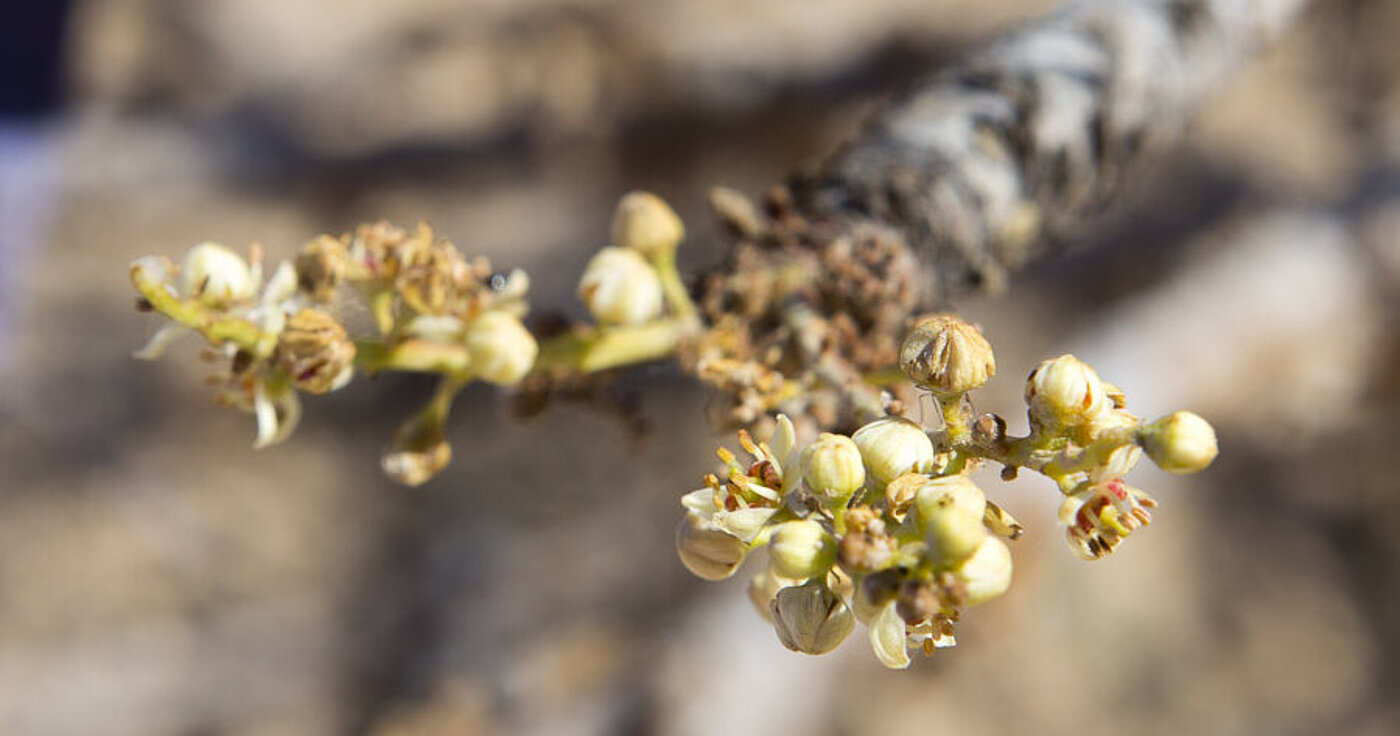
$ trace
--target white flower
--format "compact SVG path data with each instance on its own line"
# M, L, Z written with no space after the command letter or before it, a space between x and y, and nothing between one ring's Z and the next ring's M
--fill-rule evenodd
M836 539L817 522L809 519L784 522L773 529L769 542L770 561L774 571L781 576L798 580L805 580L825 573L834 564L836 555Z
M822 433L819 438L804 450L801 457L803 476L808 489L826 501L828 506L834 508L843 505L865 483L865 469L860 450L852 439L843 435Z
M953 573L963 584L966 592L965 605L972 606L980 604L1003 594L1010 586L1012 575L1012 557L1008 546L998 538L987 536L981 542L974 553Z

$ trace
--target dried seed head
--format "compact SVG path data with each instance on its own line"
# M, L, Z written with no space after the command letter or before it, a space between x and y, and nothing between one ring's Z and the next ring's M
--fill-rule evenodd
M284 372L298 389L313 394L322 394L342 387L353 374L353 362L356 352L355 346L340 323L324 311L308 308L300 311L289 320L280 334L273 359L278 368Z
M662 286L656 271L637 251L616 247L604 247L592 258L584 270L578 289L578 294L598 322L613 325L630 325L648 322L660 315L662 306Z
M420 485L434 476L449 464L452 456L451 448L445 437L444 416L441 412L425 411L404 423L395 434L391 446L381 459L381 467L388 476L400 483L412 486Z
M186 254L179 273L178 288L180 295L186 298L197 298L206 304L219 305L251 298L256 287L251 269L246 261L231 249L213 242L204 242L194 246Z
M713 581L725 579L732 575L747 555L748 545L740 538L718 527L707 517L689 509L677 527L676 544L679 557L686 568L699 577Z
M1028 377L1025 395L1032 421L1042 426L1055 427L1068 427L1077 426L1095 420L1114 406L1105 386L1092 368L1074 356L1067 354L1042 362Z
M612 224L613 244L636 251L650 258L662 253L673 251L684 237L684 227L680 218L666 202L656 195L643 191L634 191L621 198L617 206Z
M777 594L772 604L773 621L775 629L784 646L792 650L809 654L824 654L836 648L853 631L855 618L845 601L822 582L814 580L800 586L782 588Z
M965 393L984 385L995 372L995 362L992 348L979 329L951 314L936 314L919 320L904 339L900 352L899 361L900 368L915 384L940 395L955 395Z
M319 301L326 301L331 298L336 288L343 280L348 262L348 250L342 241L326 235L322 235L304 245L294 262L299 287L310 293Z
M499 385L514 385L528 375L538 353L538 345L534 338L516 317L501 311L491 310L478 316L467 325L464 340L470 360L469 368L474 376L482 380Z
M916 423L900 417L884 417L862 427L851 436L857 446L868 471L880 484L887 484L907 472L927 473L931 471L934 461L934 448L931 440L925 431Z
M836 539L814 520L799 520L778 524L771 535L769 546L770 562L775 573L796 580L806 580L826 573L836 561Z
M859 448L851 438L841 435L823 433L802 452L801 461L803 478L809 490L819 497L830 508L842 507L865 482L865 469Z
M1218 454L1217 438L1211 425L1203 417L1188 411L1179 411L1144 426L1140 436L1141 445L1154 463L1169 473L1182 474L1198 472L1208 466Z

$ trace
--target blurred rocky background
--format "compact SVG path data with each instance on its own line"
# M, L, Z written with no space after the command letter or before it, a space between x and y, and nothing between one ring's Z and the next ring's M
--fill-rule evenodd
M1216 96L1189 138L1080 235L1069 255L1031 268L1004 295L964 301L963 312L984 325L1003 367L980 406L1019 419L1020 379L1039 359L1072 349L1129 392L1131 406L1147 417L1191 407L1218 425L1223 455L1208 473L1181 480L1141 467L1133 478L1163 503L1155 524L1101 563L1074 560L1054 523L1055 490L1035 478L984 487L1032 529L1015 547L1017 582L1005 597L971 612L957 646L900 673L883 671L859 635L830 657L789 654L747 603L743 578L709 585L685 573L671 548L679 494L696 486L720 440L703 419L707 397L666 366L631 372L613 388L649 421L640 442L609 415L563 404L532 423L515 422L498 394L474 388L453 416L454 465L439 480L410 491L378 476L377 453L431 387L415 377L385 376L309 402L302 427L287 445L254 453L251 418L214 407L192 339L153 365L129 357L157 325L134 311L126 264L211 239L287 257L307 237L369 220L428 221L467 252L531 270L536 308L581 312L571 293L582 263L604 240L612 202L627 189L648 187L675 202L693 231L682 258L692 268L717 262L722 246L704 211L705 191L718 183L756 193L848 137L861 113L968 46L1053 6L1051 0L650 0L88 0L67 5L61 106L0 113L0 642L0 734L23 734L1078 734L1092 729L1151 734L1393 734L1400 723L1400 245L1400 5L1390 0L1321 1L1280 43ZM7 86L39 61L7 59Z

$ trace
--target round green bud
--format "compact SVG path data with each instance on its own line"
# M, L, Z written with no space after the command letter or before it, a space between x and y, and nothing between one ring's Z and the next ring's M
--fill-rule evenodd
M981 490L966 476L957 475L929 480L916 494L915 503L928 547L936 565L945 568L951 567L966 559L975 552L988 534L983 519L987 502Z
M951 314L937 314L919 319L904 340L900 349L899 363L901 370L917 385L940 395L955 395L965 393L984 385L995 372L995 362L992 348L979 329Z
M810 519L785 522L776 526L770 538L769 545L770 562L774 572L784 577L797 580L804 580L822 575L830 569L836 558L836 539L817 522Z
M861 427L851 437L858 448L869 474L882 484L887 484L905 473L912 472L928 473L934 465L934 450L932 442L927 433L917 424L901 417L884 417Z
M865 468L860 451L855 442L847 436L827 433L822 433L819 438L804 450L801 457L803 477L808 489L832 507L841 506L865 483Z
M1212 427L1203 417L1188 411L1179 411L1143 426L1140 439L1143 448L1154 463L1169 473L1182 474L1198 472L1208 466L1218 454L1217 437Z

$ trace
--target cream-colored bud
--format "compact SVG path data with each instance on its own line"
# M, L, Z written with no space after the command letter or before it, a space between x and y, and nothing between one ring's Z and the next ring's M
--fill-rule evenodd
M1218 454L1217 437L1212 427L1203 417L1188 411L1179 411L1144 426L1141 433L1141 444L1152 461L1168 473L1183 474L1198 472L1208 466Z
M920 489L916 496L916 506L934 564L944 568L952 567L971 556L987 536L984 520L986 501L983 492L966 476L957 475L931 480Z
M538 354L538 345L534 337L514 316L500 311L493 310L482 313L467 325L464 341L469 357L469 369L476 378L498 385L513 385L523 379L530 371Z
M643 191L634 191L622 197L617 206L612 224L613 244L637 251L648 257L674 250L684 236L684 227L680 218L666 202L656 195Z
M822 582L814 580L800 586L782 588L777 594L772 604L773 621L775 629L784 646L792 650L809 654L824 654L836 648L853 630L856 619L845 601Z
M1008 546L998 538L987 536L981 543L973 554L953 573L965 586L965 604L969 606L977 605L1003 594L1009 587L1012 577L1012 557Z
M770 538L769 547L770 560L773 570L781 576L797 580L804 580L824 574L831 568L836 556L836 539L817 522L809 519L785 522L776 526Z
M349 380L353 373L353 362L357 349L341 324L327 313L314 309L302 309L288 321L280 334L273 358L274 362L290 379L298 389L314 394L320 394L339 389Z
M241 256L225 246L211 242L204 242L193 247L186 253L179 273L178 288L181 296L187 298L197 298L208 304L215 305L252 298L256 286L249 265Z
M887 484L904 473L913 472L926 473L931 471L934 461L934 450L932 442L927 433L917 424L901 417L884 417L861 427L851 437L857 446L869 473L882 484Z
M1114 407L1106 387L1092 368L1072 355L1067 354L1043 362L1029 375L1025 395L1033 420L1047 426L1075 426L1094 420Z
M660 279L654 268L636 251L611 246L601 249L587 264L579 285L578 294L598 322L611 325L631 325L647 322L659 316L662 308L662 288Z
M940 395L955 395L965 393L984 385L995 372L995 362L992 348L979 329L951 314L936 314L919 320L904 339L900 351L899 364L903 372L917 385Z
M945 512L949 505L968 515L980 520L984 517L987 501L984 493L967 475L954 475L928 479L916 491L915 500L921 519L927 520L936 514Z
M714 524L709 518L694 511L687 511L677 528L676 541L677 550L682 563L694 574L706 580L717 581L731 576L746 557L749 547L744 541Z
M852 439L843 435L823 433L804 450L801 457L803 478L809 490L833 508L843 506L865 482L865 469L860 450Z

